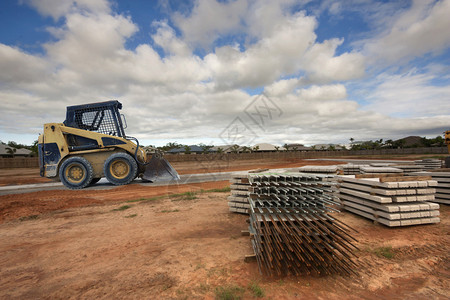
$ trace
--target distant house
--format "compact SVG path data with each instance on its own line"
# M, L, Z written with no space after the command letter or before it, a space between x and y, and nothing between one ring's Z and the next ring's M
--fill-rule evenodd
M288 151L313 151L314 149L310 147L305 146L302 144L287 144L283 147Z
M241 147L237 145L222 145L220 146L215 146L210 149L212 151L210 152L215 152L230 153L234 151L236 149L238 152L241 148Z
M33 155L33 152L29 150L24 148L18 149L11 147L5 144L0 144L0 157L6 158L7 157L28 157Z
M285 151L284 147L272 145L273 144L263 143L258 143L260 144L255 144L252 148L251 146L252 151L257 152L270 152Z
M188 148L183 147L175 148L168 151L167 152L167 153L172 154L187 154L185 153L199 154L204 153L204 148L196 145L190 145L186 147ZM208 152L212 152L210 148L208 151Z

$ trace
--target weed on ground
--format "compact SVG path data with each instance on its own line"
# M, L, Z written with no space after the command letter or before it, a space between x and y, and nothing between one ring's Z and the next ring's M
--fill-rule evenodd
M242 287L235 285L229 285L227 286L220 286L216 287L215 292L215 298L219 300L234 300L241 299L245 291Z
M123 211L128 209L132 207L128 205L124 205L120 207L112 210L113 211Z
M259 298L265 297L264 296L265 294L263 289L261 288L257 282L251 282L248 287L249 287L250 291L252 292L254 297Z
M26 221L38 219L40 217L37 215L29 215L31 216L27 216L19 218L20 221Z
M164 213L179 212L179 210L177 209L173 209L175 210L163 210L160 212Z
M133 218L137 216L137 214L130 214L132 215L124 216L126 218Z
M389 259L391 259L395 257L395 253L391 246L381 246L383 247L378 247L372 250L373 253L379 257L383 257Z
M203 189L202 192L213 192L222 193L229 192L231 191L231 187L229 186L228 186L221 188L217 188L204 191Z
M192 191L187 192L178 194L169 195L169 198L173 201L191 200L193 200L197 199L197 193Z

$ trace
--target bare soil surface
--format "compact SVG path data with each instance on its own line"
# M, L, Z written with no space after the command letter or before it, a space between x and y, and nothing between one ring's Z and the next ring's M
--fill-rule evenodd
M256 262L244 263L244 256L252 253L249 237L241 235L241 230L247 230L246 215L229 213L226 199L229 193L212 190L228 187L228 181L157 187L132 185L106 190L59 190L0 196L0 299L127 298L140 299L212 299L225 293L252 299L261 293L268 299L447 299L450 288L450 208L441 204L441 223L400 228L389 228L346 212L332 215L359 231L351 233L358 241L357 276L289 276L280 278L260 276ZM280 162L291 168L312 162ZM35 170L26 170L20 173L32 177ZM261 168L262 164L251 164L251 168ZM4 170L0 170L0 183L6 176L2 176ZM236 165L226 170L243 167Z

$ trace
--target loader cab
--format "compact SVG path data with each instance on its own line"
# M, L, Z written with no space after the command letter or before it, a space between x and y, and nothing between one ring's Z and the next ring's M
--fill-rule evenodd
M113 136L125 138L126 137L122 120L123 116L119 113L119 109L122 109L122 104L116 100L101 102L81 105L67 106L66 119L63 123L66 126L96 132Z

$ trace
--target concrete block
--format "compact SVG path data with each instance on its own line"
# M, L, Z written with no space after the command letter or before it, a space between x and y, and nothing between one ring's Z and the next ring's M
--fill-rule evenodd
M436 193L436 189L432 188L426 188L422 189L415 189L417 195L418 194L434 194Z
M373 188L368 186L350 183L344 182L343 182L339 184L341 187L355 190L367 192L370 194L375 195L375 194L380 195L388 196L397 195L397 190L389 190L385 189Z
M436 193L443 194L450 194L450 189L443 188L439 188L439 185L436 189Z
M450 205L450 199L446 199L438 198L436 197L434 201L435 202L439 203L444 204Z
M370 188L369 187L369 192L365 191L360 191L349 189L345 188L340 188L340 192L343 193L350 195L373 201L379 203L391 203L392 199L389 197L385 197L371 194L370 192Z
M342 194L340 197L341 201L350 201L354 203L359 204L370 207L375 209L382 210L389 212L397 212L400 210L399 209L398 205L383 204L379 204L372 201L365 200L360 198L348 195Z
M380 218L376 220L378 222L389 227L396 227L401 226L401 222L398 220L394 221L390 220L387 220L383 218Z
M417 181L402 181L404 182L399 182L397 183L399 188L414 188L419 187L419 185ZM427 187L426 181L425 183L425 187Z
M450 194L446 194L436 193L435 196L435 198L446 199L450 199Z

